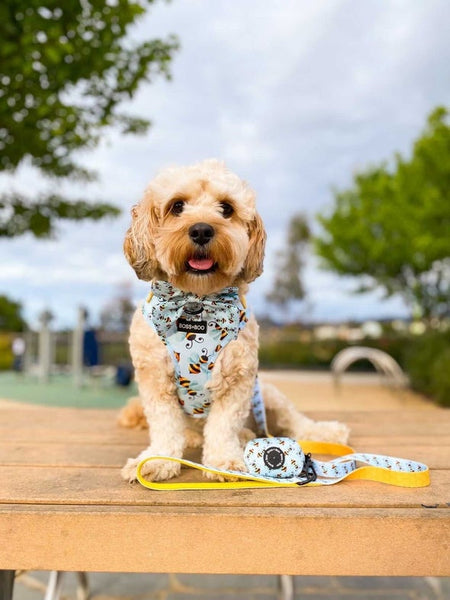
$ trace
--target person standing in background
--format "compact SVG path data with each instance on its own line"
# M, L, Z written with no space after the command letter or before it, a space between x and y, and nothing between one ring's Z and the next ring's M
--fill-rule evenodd
M24 339L21 337L15 337L12 343L13 363L13 370L18 373L21 373L23 370L23 362L26 346Z

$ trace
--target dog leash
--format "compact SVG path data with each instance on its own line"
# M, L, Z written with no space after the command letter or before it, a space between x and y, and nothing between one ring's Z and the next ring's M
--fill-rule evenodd
M332 485L345 480L358 480L375 481L395 486L415 488L425 487L430 484L429 468L425 464L412 460L376 454L355 452L350 446L305 440L297 441L290 438L276 437L257 438L248 442L244 452L244 459L248 472L218 469L187 460L166 456L150 456L141 461L137 468L137 479L144 487L154 490L202 490L268 488ZM221 476L230 480L222 482L150 482L142 474L142 468L148 461L165 460L177 463L203 472ZM338 458L327 461L312 459L312 455L332 455Z

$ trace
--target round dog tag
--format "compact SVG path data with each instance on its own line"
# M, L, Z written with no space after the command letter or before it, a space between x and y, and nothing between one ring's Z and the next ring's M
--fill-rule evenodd
M195 315L200 314L203 310L203 306L201 302L197 302L193 301L191 302L187 302L184 307L184 312L187 314L191 315Z

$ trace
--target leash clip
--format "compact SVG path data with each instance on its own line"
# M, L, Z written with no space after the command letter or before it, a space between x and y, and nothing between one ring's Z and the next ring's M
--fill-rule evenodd
M314 467L311 457L311 453L305 454L305 459L302 471L301 470L300 476L306 479L296 484L300 486L305 485L316 480L317 478L317 474Z

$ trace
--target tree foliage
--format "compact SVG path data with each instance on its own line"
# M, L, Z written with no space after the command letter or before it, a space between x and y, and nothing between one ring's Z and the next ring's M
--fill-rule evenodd
M282 308L286 307L290 303L297 300L302 300L305 296L305 291L301 277L304 264L304 250L310 239L310 230L306 219L302 214L297 214L292 217L288 227L288 232L285 250L277 252L276 268L276 272L272 290L265 296L269 302Z
M23 331L26 327L26 323L22 315L22 307L21 303L15 301L4 295L0 295L0 331L17 332Z
M77 162L76 153L81 150L90 150L96 146L107 128L114 126L124 134L145 132L150 123L146 120L120 111L122 103L133 98L140 85L158 75L169 77L169 64L178 44L174 37L135 42L130 39L129 31L155 0L66 0L60 4L49 0L3 0L0 6L0 171L13 171L26 159L43 173L52 177L69 177L87 181L94 179L96 174ZM23 223L23 198L15 205L8 196L1 199ZM82 203L75 202L71 209L72 218L92 217ZM117 213L103 203L94 207L95 215ZM2 230L12 234L14 229L3 226L10 214L1 211ZM43 204L42 198L39 204L30 203L30 212L35 213ZM49 199L49 214L53 211L55 195ZM43 236L50 231L51 227L38 232ZM24 232L21 226L16 234Z
M449 111L441 107L433 111L428 118L424 133L415 141L410 159L396 155L391 169L386 163L355 175L353 185L350 189L335 192L335 202L331 214L318 216L324 231L315 238L315 247L325 267L340 274L354 276L363 281L359 291L382 288L387 296L400 294L414 313L427 319L448 314L450 285L450 139Z
M14 237L29 232L38 238L48 237L52 233L55 220L80 220L85 219L98 220L107 215L115 215L120 213L119 209L105 203L98 203L92 204L83 200L69 201L57 194L51 194L44 196L35 201L31 201L20 194L4 194L0 199L0 216L2 213L4 218L0 218L0 237Z

